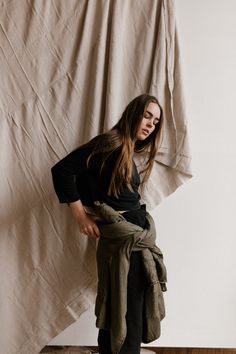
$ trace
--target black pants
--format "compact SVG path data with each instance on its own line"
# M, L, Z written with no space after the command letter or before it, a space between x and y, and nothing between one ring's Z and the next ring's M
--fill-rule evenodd
M126 316L127 334L125 341L119 353L120 354L140 354L140 346L142 341L143 311L144 292L146 285L146 280L144 272L141 254L141 251L137 251L132 253L130 259L130 266L128 275L127 298L127 312ZM110 338L110 331L101 329L100 328L98 336L99 354L112 354ZM125 213L123 214L127 220L136 224L144 228L146 222L145 215L143 212L139 214L132 212Z

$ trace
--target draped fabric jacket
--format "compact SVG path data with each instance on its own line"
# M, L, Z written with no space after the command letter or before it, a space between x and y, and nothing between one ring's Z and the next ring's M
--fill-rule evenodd
M127 279L129 268L129 263L131 252L141 250L143 262L148 284L145 294L144 311L143 342L148 343L156 339L160 336L160 321L165 317L165 309L162 291L166 291L166 271L161 250L155 244L155 240L156 236L154 223L150 214L147 214L148 227L144 229L132 223L126 221L124 217L109 206L104 203L96 206L95 211L103 221L100 225L101 235L98 245L97 252L98 278L98 289L96 301L95 313L97 317L96 325L98 328L109 329L111 333L111 344L113 354L118 353L126 337L126 321L125 319L127 307Z

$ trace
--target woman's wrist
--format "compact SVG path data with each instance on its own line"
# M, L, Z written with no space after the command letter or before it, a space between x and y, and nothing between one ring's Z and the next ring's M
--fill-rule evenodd
M68 204L73 214L73 215L77 216L84 215L85 213L84 207L83 206L80 200L77 200L77 201L69 203Z

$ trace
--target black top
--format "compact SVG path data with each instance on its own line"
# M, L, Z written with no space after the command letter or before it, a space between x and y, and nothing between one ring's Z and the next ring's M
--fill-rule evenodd
M120 152L120 149L114 151L110 154L106 153L99 153L92 156L87 168L87 158L93 149L86 147L80 147L72 152L51 168L54 187L60 203L67 203L74 202L80 199L84 206L93 206L93 202L96 201L105 202L116 210L134 210L140 208L140 197L138 190L140 184L140 180L137 168L134 162L132 185L133 191L131 191L125 184L122 188L122 190L118 198L114 196L108 196L108 190L113 169ZM101 167L104 162L104 166L100 174Z

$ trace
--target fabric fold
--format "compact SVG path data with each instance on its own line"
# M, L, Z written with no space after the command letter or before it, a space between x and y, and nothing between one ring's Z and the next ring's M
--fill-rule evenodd
M1 317L3 325L0 334L1 349L6 354L37 354L51 339L77 319L94 302L96 279L95 242L82 237L68 207L60 205L54 192L50 170L53 165L75 148L115 125L125 107L134 97L146 92L152 94L158 98L163 109L163 132L159 152L149 181L142 196L149 210L156 207L163 199L191 177L191 157L188 141L188 132L180 67L180 57L173 4L171 0L136 0L134 5L134 0L56 1L2 0L0 16L0 64L1 71L0 94L0 141L1 147L0 192L1 198L0 221L1 236L0 243L0 266L3 271L0 298ZM143 157L139 156L138 163L141 167Z

